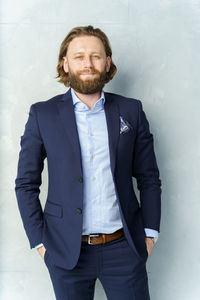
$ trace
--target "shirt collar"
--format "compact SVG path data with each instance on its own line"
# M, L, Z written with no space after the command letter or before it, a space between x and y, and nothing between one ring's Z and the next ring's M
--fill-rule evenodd
M101 96L94 105L91 111L89 108L89 107L80 100L75 93L75 92L72 87L71 89L71 92L73 103L74 106L76 111L87 111L95 112L100 110L104 108L105 98L104 92L102 89L101 93Z

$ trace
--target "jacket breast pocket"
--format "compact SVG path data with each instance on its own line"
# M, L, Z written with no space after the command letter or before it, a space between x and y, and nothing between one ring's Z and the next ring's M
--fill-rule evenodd
M51 202L47 201L44 209L44 214L45 214L57 217L62 218L63 214L63 207L58 205L59 204L55 204Z

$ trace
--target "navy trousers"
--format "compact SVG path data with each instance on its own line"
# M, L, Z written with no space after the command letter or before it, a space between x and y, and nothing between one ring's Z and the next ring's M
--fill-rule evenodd
M56 298L56 300L94 300L94 294L95 282L98 277L102 285L108 300L150 300L148 285L148 281L146 269L146 260L148 256L147 252L140 259L135 253L129 245L124 235L123 237L104 244L94 245L90 245L86 242L82 242L81 251L77 265L71 270L61 268L55 265L51 256L46 249L44 260L49 272Z

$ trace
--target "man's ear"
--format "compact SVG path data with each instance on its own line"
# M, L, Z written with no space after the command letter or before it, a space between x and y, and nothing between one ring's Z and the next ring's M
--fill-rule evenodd
M111 57L109 56L107 56L106 61L106 72L109 72L111 64Z
M63 59L64 60L63 64L63 68L66 73L68 73L68 62L66 56L64 56Z

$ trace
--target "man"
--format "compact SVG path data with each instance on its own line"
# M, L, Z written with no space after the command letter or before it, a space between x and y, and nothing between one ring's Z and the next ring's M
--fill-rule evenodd
M44 260L50 275L57 300L93 300L96 279L99 278L109 300L145 300L150 299L149 294L146 267L146 261L151 252L159 231L160 221L160 209L161 183L153 146L153 137L149 130L149 125L142 107L141 101L102 91L104 85L113 78L117 70L112 59L112 51L107 37L100 29L89 26L72 28L61 44L57 68L59 81L71 87L66 93L31 105L28 119L21 142L15 190L23 223L31 248L36 247ZM43 212L39 198L41 176L45 158L47 159L49 180L47 200ZM132 177L136 178L140 196L140 204L133 190Z

